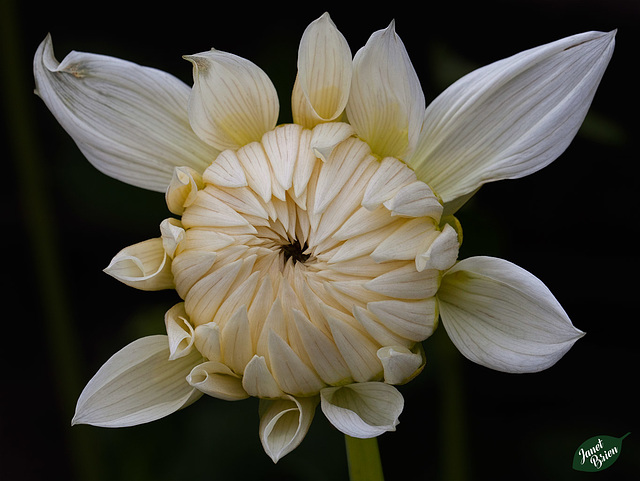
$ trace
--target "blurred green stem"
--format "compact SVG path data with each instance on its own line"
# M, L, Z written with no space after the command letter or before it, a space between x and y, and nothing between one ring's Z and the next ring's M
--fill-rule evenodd
M377 438L362 439L351 437L345 434L345 439L348 463L349 471L349 477L351 481L383 481L384 479L379 451L378 447Z

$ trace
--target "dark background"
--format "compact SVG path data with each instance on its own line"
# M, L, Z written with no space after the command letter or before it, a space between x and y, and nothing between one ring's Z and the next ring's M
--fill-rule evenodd
M3 176L3 334L0 338L0 480L68 479L73 480L346 480L347 468L342 435L331 427L319 410L303 444L276 465L263 453L258 437L257 400L230 403L207 398L163 420L139 427L111 429L69 425L82 387L109 356L138 337L163 332L163 313L177 301L173 292L148 293L125 287L101 271L120 248L158 235L158 224L169 215L161 194L144 191L106 177L90 166L34 93L31 62L37 46L50 31L59 61L72 49L112 55L165 70L191 84L191 65L180 57L214 47L246 57L262 67L273 80L281 97L282 121L290 121L289 97L295 76L298 41L307 25L327 10L356 53L373 31L386 27L393 18L430 100L464 73L517 52L582 31L618 29L616 49L585 124L568 150L554 164L527 178L487 185L459 213L465 236L461 257L491 255L507 259L534 273L550 287L578 328L588 332L556 366L538 374L508 375L476 366L456 352L442 327L424 345L429 360L423 374L401 389L406 403L397 431L379 437L386 479L598 480L637 479L640 474L638 416L638 212L637 181L639 2L630 0L548 0L448 2L328 4L271 2L255 7L242 2L119 3L61 2L36 3L0 0ZM582 442L595 435L621 436L630 431L616 464L594 475L571 470L572 454Z

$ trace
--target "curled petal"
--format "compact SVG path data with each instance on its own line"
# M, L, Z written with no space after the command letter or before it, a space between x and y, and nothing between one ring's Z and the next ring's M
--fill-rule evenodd
M184 308L184 303L178 303L169 310L165 315L165 324L169 341L170 355L169 359L172 360L188 355L192 350L194 343L194 330L188 319L186 312Z
M178 245L184 238L185 232L179 219L169 218L161 222L160 226L161 236L163 244L163 248L169 257L173 258Z
M218 361L222 358L221 352L220 335L220 330L217 324L218 323L211 322L197 326L194 331L194 339L195 345L198 350L206 359Z
M346 386L325 388L320 393L322 411L333 426L345 434L358 438L368 438L375 437L387 431L394 431L404 406L404 401L402 396L394 386L380 382L353 383Z
M445 270L451 267L457 259L460 245L458 231L448 223L444 225L443 230L435 238L426 251L420 254L416 258L416 267L418 271L422 271L426 269L430 269Z
M100 171L123 182L154 191L164 192L171 180L175 166L186 165L201 173L218 152L200 140L190 128L187 110L190 89L187 85L167 73L108 56L77 52L72 52L60 63L55 59L51 37L47 36L38 48L34 60L34 73L37 93L90 162Z
M217 361L208 361L194 367L186 378L189 384L203 393L216 398L228 401L232 401L245 399L250 396L243 390L241 378L232 371L229 367L222 363Z
M303 34L298 51L298 73L294 87L292 101L292 108L295 123L311 128L322 122L334 121L342 115L348 99L352 74L351 52L345 39L335 26L326 12L321 17L310 24Z
M209 51L184 57L193 64L194 85L189 102L189 119L196 134L207 143L220 150L235 149L254 141L259 141L263 134L273 129L276 124L279 108L277 93L268 76L258 67L250 61L232 54L213 49Z
M109 275L129 286L144 290L158 290L174 288L173 276L171 272L171 259L164 250L162 238L154 238L128 247L122 250L113 258L111 262L103 271Z
M560 304L541 281L525 270L505 260L488 257L472 257L459 262L444 275L438 296L442 321L449 336L461 353L474 362L496 370L508 372L535 372L548 368L561 358L584 333L574 327Z
M78 400L72 424L87 424L104 427L126 427L150 422L166 416L190 404L199 398L201 393L188 384L185 379L191 369L203 359L196 351L177 360L169 360L169 346L167 337L159 335L142 338L133 342L112 356L98 371L85 387Z
M165 197L169 210L176 215L182 215L184 209L194 201L198 190L203 188L204 184L201 174L195 170L189 167L176 167L166 192Z
M409 381L419 374L424 367L426 360L421 344L417 344L413 351L403 346L390 346L384 347L378 350L377 355L382 363L384 370L384 381L389 384L403 384Z
M425 105L425 101L419 81L403 44L398 36L392 23L388 28L374 33L365 46L356 53L353 63L353 78L350 97L346 109L349 123L353 125L358 135L372 147L373 152L381 157L390 156L402 159L415 147L422 123Z
M588 32L569 37L525 51L472 72L452 85L430 104L426 111L419 146L407 162L416 172L418 178L429 184L447 203L474 191L486 182L523 177L543 168L557 158L569 145L582 123L613 52L615 33Z
M286 398L274 400L261 399L259 408L260 420L259 432L261 442L265 451L275 463L298 446L304 438L312 422L318 402L318 397L297 398L292 396L286 396Z

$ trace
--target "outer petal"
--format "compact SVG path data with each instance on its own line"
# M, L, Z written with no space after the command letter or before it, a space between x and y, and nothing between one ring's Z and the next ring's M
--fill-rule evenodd
M202 392L216 398L228 401L232 401L245 399L249 396L242 387L242 383L241 378L237 375L226 365L218 361L208 361L194 367L186 378L188 383Z
M298 53L298 74L294 87L292 99L292 109L295 123L311 128L319 123L338 119L344 111L349 95L352 73L352 63L351 52L347 42L331 20L327 12L308 26L302 37Z
M172 289L174 285L171 269L171 260L163 248L163 238L153 238L125 248L118 253L103 271L109 275L129 286L144 290L155 290Z
M527 271L505 260L488 257L472 257L459 262L444 275L438 294L440 314L447 333L460 352L474 362L500 371L521 373L538 371L548 368L561 358L584 333L574 327L562 307L543 283Z
M567 147L580 127L613 51L615 33L588 32L525 51L472 72L451 86L430 104L426 111L420 142L416 151L407 161L421 180L429 184L447 202L474 191L486 182L523 177L543 168L557 158Z
M354 58L351 92L347 108L347 115L359 136L371 146L374 153L382 157L389 156L403 159L409 154L417 142L423 117L425 102L420 84L402 41L396 34L393 22L388 28L374 33L365 46L357 52Z
M38 48L34 60L34 73L37 93L90 162L98 169L108 175L124 182L151 190L163 192L171 181L174 167L186 165L201 173L218 152L199 140L190 127L187 112L190 88L176 78L164 72L107 56L76 52L72 52L60 63L55 59L51 38L47 36Z
M353 383L346 386L325 388L320 393L322 411L330 422L340 431L350 436L360 438L369 438L377 436L387 431L395 431L395 426L399 423L398 418L403 409L404 403L402 395L393 386L380 382Z
M220 150L235 149L254 141L260 141L262 135L275 127L279 111L278 97L275 88L266 74L252 62L232 54L214 50L184 57L193 63L194 84L189 102L189 116L193 129L204 141Z
M287 395L285 399L272 400L260 399L260 423L259 430L261 442L265 451L272 459L274 463L297 447L303 440L312 422L319 397L297 398Z
M200 397L201 393L187 383L186 378L192 368L203 359L197 352L173 361L169 361L169 347L167 336L158 335L142 338L133 342L112 356L98 371L85 387L79 398L72 424L88 424L104 427L123 427L147 423L166 416L190 404Z

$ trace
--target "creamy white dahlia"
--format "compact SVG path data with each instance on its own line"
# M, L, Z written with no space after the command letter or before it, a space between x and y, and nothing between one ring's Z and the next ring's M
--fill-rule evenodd
M103 365L81 393L73 422L112 427L136 425L158 419L186 406L204 394L229 401L260 397L260 440L274 463L301 443L318 407L335 427L351 437L370 438L395 429L405 401L395 386L412 380L426 365L422 342L432 334L440 319L454 344L471 361L505 372L535 372L553 365L582 335L540 279L505 260L488 257L457 258L463 233L454 212L485 183L528 175L549 164L564 151L580 127L613 51L615 33L587 32L534 48L470 73L445 91L427 107L414 69L393 24L375 33L353 58L347 42L326 13L306 28L299 47L298 72L292 96L293 124L277 125L279 106L276 91L266 74L250 61L216 49L184 57L193 64L193 88L164 72L102 55L72 52L60 63L55 59L50 36L39 47L33 64L38 94L92 164L109 176L143 188L164 192L171 216L161 223L159 236L120 250L105 271L119 281L142 290L174 289L182 300L165 314L166 335L145 337L126 346Z

